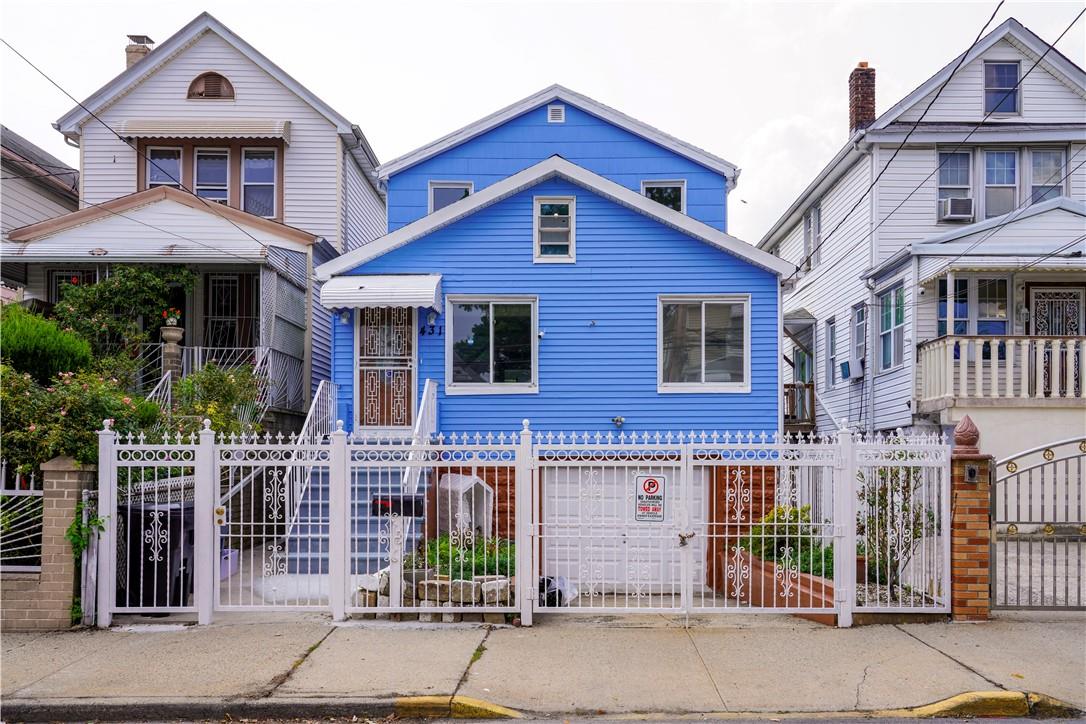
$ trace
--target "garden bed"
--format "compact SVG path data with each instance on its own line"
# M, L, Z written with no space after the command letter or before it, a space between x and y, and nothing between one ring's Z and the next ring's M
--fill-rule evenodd
M796 616L828 625L836 625L836 616L834 610L834 589L832 580L791 569L784 568L772 561L762 559L745 550L740 549L726 556L722 552L719 556L719 569L725 571L725 594L745 605L763 608L805 608L826 609L827 613L801 613ZM735 576L737 564L743 571L749 569L749 576Z

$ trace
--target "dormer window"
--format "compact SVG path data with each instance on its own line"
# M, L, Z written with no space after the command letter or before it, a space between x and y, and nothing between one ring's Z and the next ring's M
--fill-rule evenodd
M575 260L575 199L571 197L535 197L534 202L535 213L534 230L534 261L539 262L571 262Z
M1015 114L1019 112L1019 62L985 62L984 67L984 103L985 113L1000 114Z
M191 99L234 99L234 90L231 83L222 75L214 72L209 72L201 75L192 81L189 87L187 97Z

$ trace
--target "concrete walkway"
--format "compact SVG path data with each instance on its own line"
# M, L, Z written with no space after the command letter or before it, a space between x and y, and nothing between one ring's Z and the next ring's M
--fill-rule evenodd
M99 709L151 716L213 715L225 705L248 711L261 707L277 716L344 710L345 704L369 715L389 711L396 698L409 696L472 697L537 714L848 712L913 707L969 691L1002 689L1043 693L1086 709L1086 615L1007 616L985 624L912 624L833 629L785 616L741 615L691 621L691 628L669 617L544 617L532 628L354 622L334 626L323 616L266 617L258 623L224 619L209 627L143 624L102 631L4 635L0 682L5 706L32 718L35 706L55 719Z

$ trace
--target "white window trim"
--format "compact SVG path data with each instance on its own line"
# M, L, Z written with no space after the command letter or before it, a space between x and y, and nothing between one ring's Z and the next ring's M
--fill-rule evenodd
M975 217L979 222L988 219L987 210L987 188L1014 188L1015 196L1012 208L1017 209L1021 203L1023 191L1023 182L1022 161L1023 155L1021 147L987 147L981 149L978 154L979 164L979 173L978 177L979 185L979 202L980 214ZM1015 184L987 184L987 156L989 152L993 153L1006 152L1013 153L1015 158Z
M681 206L680 213L687 214L687 188L685 179L649 179L641 181L641 194L647 197L646 189L653 188L679 186L681 195Z
M1012 300L1013 292L1012 276L1001 274L988 274L982 273L965 275L957 272L955 283L966 281L966 304L967 308L965 319L955 316L955 322L966 321L966 336L978 336L978 322L987 321L1005 321L1007 325L1007 335L1013 334L1014 325ZM1005 281L1007 292L1007 317L1002 320L994 317L984 318L979 318L979 285L981 281ZM938 289L939 281L945 281L945 276L936 281L936 307L935 311L936 333L939 321L948 321L940 318L938 312ZM950 301L948 288L948 306Z
M995 118L1021 117L1023 107L1023 89L1021 60L1015 58L1009 59L985 58L983 65L993 64L1016 65L1018 69L1015 93L1016 109L1012 112L993 112L990 117ZM986 71L982 68L981 81L982 79L981 110L982 114L988 114L985 97L989 89L985 81Z
M894 372L904 367L907 347L906 334L910 321L908 311L908 299L907 294L904 300L905 313L901 325L903 342L901 357L896 363L892 362L888 367L882 367L881 343L882 337L885 333L881 328L882 320L882 297L893 293L899 289L904 290L905 286L904 280L899 280L875 292L877 316L877 325L875 329L876 348L874 352L876 375ZM892 342L893 331L899 326L891 322L890 332Z
M231 165L231 155L229 147L202 147L194 149L193 155L193 192L198 195L201 188L211 188L218 189L219 185L207 186L202 186L198 184L198 168L200 155L203 154L225 155L227 160L227 173L225 185L221 188L226 192L226 196L221 202L217 200L204 197L200 197L208 201L229 205L230 201L230 191L232 179ZM221 100L219 99L207 99L210 100Z
M533 200L533 262L538 263L554 263L563 264L576 263L576 196L535 196ZM568 204L569 208L570 229L569 244L569 256L541 256L540 251L540 231L539 224L540 212L540 205L545 203Z
M539 394L539 352L538 297L518 295L447 295L445 299L445 395L502 395ZM460 303L471 304L507 304L511 303L530 304L532 321L531 346L532 381L528 383L457 383L453 381L453 341L454 337L453 322L455 305ZM493 370L493 345L491 345L491 370ZM493 315L490 322L493 326Z
M239 205L244 211L245 203L245 187L248 185L272 187L272 214L263 218L275 219L279 217L278 198L280 180L278 174L278 149L274 147L243 147L241 153L241 179L239 199ZM270 184L266 182L245 182L245 163L246 155L250 152L269 152L273 153L273 180Z
M805 270L812 270L820 263L822 240L822 224L821 199L810 206L804 214L802 219L803 227L803 262ZM818 224L814 224L816 217Z
M148 188L168 187L181 188L185 186L184 171L184 151L182 147L178 146L153 146L145 148L145 187ZM151 159L154 151L175 151L178 155L178 174L180 177L176 184L172 183L157 183L151 181L151 172L153 167L157 164Z
M825 387L826 390L831 390L835 388L837 384L837 366L839 362L837 344L837 322L835 318L831 318L824 323L825 343L825 362L826 366Z
M657 393L664 394L745 393L751 392L751 296L747 294L728 294L726 295L662 295L657 297ZM744 309L744 337L743 341L744 355L744 380L740 383L664 383L662 379L663 367L663 304L668 303L698 303L702 304L703 311L705 303L741 303ZM702 373L704 376L704 324L702 330Z
M467 188L469 196L474 193L474 185L473 181L463 180L464 181L454 180L430 180L428 183L427 196L427 214L434 213L433 190L440 188Z
M868 342L868 317L866 305L860 303L852 308L850 316L850 366L853 360L860 362L866 358ZM859 321L859 315L862 315L862 326ZM853 374L855 380L855 375L854 371L850 370Z
M1028 146L1021 155L1029 160L1023 176L1024 180L1024 192L1033 204L1033 190L1035 185L1050 185L1059 187L1059 196L1069 196L1067 183L1071 179L1068 170L1068 149L1064 146ZM1033 177L1033 156L1034 152L1059 152L1061 156L1061 174L1056 178L1051 180L1055 183L1042 183L1050 179L1040 179L1041 183Z
M974 211L978 207L974 180L976 176L975 161L974 155L971 149L955 149L945 150L937 147L935 157L937 170L935 179L936 201L936 223L941 224L949 223L939 217L939 208L941 201L939 194L940 189L965 189L969 197L974 199ZM953 184L944 185L939 182L940 156L944 154L965 154L968 158L967 168L969 176L968 183L964 186ZM976 219L976 213L973 218Z

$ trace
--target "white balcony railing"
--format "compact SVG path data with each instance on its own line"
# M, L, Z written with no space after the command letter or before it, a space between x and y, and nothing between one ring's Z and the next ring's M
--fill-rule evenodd
M956 336L949 336L921 344L918 350L918 397L921 404L931 404L956 398L1023 399L1084 398L1083 366L1086 361L1086 337Z

